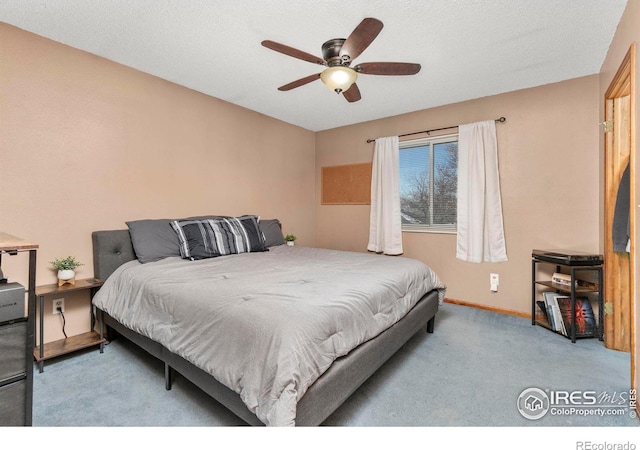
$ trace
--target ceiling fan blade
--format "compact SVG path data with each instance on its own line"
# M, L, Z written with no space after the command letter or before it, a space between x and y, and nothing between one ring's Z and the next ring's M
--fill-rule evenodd
M318 79L320 79L320 73L312 75L297 80L289 83L278 88L278 90L282 91L286 91L302 86Z
M273 41L268 40L264 40L261 44L265 47L270 49L292 57L313 63L321 65L326 65L326 63L323 59L302 51Z
M421 68L420 64L393 62L372 62L370 63L362 63L354 67L354 70L359 73L371 75L413 75L418 73Z
M358 56L366 49L377 36L383 28L383 23L377 19L371 18L365 18L354 30L344 43L340 51L340 57L349 56L350 60L354 60Z
M358 87L355 83L351 85L351 87L346 91L342 92L343 95L348 102L355 102L361 99L361 95Z

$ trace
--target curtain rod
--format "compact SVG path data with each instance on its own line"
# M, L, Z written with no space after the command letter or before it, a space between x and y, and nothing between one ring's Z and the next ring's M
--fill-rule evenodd
M403 137L412 135L425 133L428 134L432 132L450 129L456 128L459 126L448 126L450 127L445 127L415 132L403 134L402 134L397 137ZM497 122L501 122L501 123L506 121L506 117L501 117L497 119L494 120ZM368 138L367 143L375 142L375 139L369 139Z

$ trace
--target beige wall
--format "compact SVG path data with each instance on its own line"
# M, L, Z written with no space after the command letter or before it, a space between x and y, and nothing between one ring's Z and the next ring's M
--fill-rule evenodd
M634 189L636 202L635 211L635 228L632 232L632 240L635 244L635 266L640 268L640 258L637 238L640 227L640 217L638 213L638 203L640 199L640 183L636 180L640 172L640 161L638 157L638 133L640 133L640 58L638 54L640 38L640 0L629 0L626 8L615 34L600 72L600 87L598 100L600 108L600 121L604 120L604 102L605 94L613 78L632 43L636 42L635 91L635 102L633 106L635 113L636 147L633 151L635 158L634 167L636 179ZM638 295L640 284L640 276L637 269L635 275L636 296L634 300L635 322L635 353L640 346L638 330L640 326L640 303ZM640 384L640 373L636 367L633 384L637 388ZM604 142L601 136L600 145L600 159L602 167L604 159ZM604 204L602 195L599 203ZM634 362L637 366L637 354ZM604 173L603 166L600 172ZM603 187L600 193L604 193Z
M78 277L93 277L91 231L103 229L123 229L127 220L209 214L258 214L265 218L278 217L283 223L285 232L294 232L302 245L314 245L314 133L202 94L123 66L0 23L0 230L39 243L37 281L39 285L57 281L48 261L60 256L75 255L84 265L79 269ZM86 299L67 301L67 335L88 331ZM26 258L4 256L2 267L11 280L26 283ZM47 315L45 342L62 337L59 318Z
M79 270L79 278L92 276L90 232L96 229L123 228L126 220L150 217L171 217L208 213L235 214L256 213L266 218L280 217L287 231L299 236L299 244L366 252L369 206L320 206L320 171L323 166L371 161L374 147L366 139L505 116L508 122L497 125L505 230L509 262L496 264L470 264L455 259L455 235L404 232L405 255L422 260L433 267L448 285L448 298L523 313L530 312L530 255L533 248L570 248L592 252L601 249L598 197L601 170L598 145L600 90L608 68L605 62L601 78L597 75L320 132L313 133L0 23L0 132L1 174L0 230L39 242L38 285L56 281L47 262L58 256L74 255L87 264ZM630 34L636 33L638 0L632 0L622 24L624 37L617 36L609 56L615 66L628 47ZM16 281L26 283L24 262L5 257L2 269ZM75 317L71 313L68 334L86 326L81 304ZM489 292L489 273L500 274L500 292ZM59 327L53 325L46 341L61 337Z
M453 234L403 233L405 256L414 257L433 267L447 285L447 298L526 314L531 312L531 251L535 248L565 248L597 252L599 247L598 192L598 75L426 110L317 133L316 138L316 246L359 251L366 251L369 222L369 206L329 206L320 204L320 169L325 166L372 161L374 144L366 144L367 139L484 120L506 116L507 122L497 125L501 187L508 262L473 264L455 259L456 238ZM498 273L500 277L499 292L490 293L489 273Z

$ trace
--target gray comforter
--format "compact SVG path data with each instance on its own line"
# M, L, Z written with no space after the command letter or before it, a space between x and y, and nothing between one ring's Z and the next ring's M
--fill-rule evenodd
M281 245L263 253L251 253L194 261L170 258L144 265L135 260L125 264L110 276L93 300L95 305L129 328L160 343L170 350L214 376L217 380L238 393L245 404L265 425L295 425L296 405L311 384L339 357L382 332L405 315L425 293L437 288L441 302L445 293L445 286L431 269L422 263L409 258Z

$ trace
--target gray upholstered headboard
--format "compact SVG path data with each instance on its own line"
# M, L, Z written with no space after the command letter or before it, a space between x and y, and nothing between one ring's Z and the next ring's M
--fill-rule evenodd
M137 258L133 249L129 229L124 230L116 230L94 231L92 235L93 253L94 277L104 281L121 265Z

